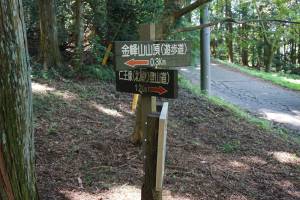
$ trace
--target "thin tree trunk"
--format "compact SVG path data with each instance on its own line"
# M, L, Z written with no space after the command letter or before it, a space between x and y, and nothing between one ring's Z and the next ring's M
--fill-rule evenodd
M76 0L75 2L74 13L75 21L74 26L75 44L75 52L73 60L74 62L76 72L81 70L82 63L83 45L83 22L82 13L83 9L82 0Z
M213 57L215 57L216 59L217 55L217 45L218 43L216 39L215 38L211 38L211 43L212 51L211 49Z
M43 63L43 66L45 70L47 70L51 68L56 68L60 66L61 62L61 58L58 43L57 31L57 27L55 7L55 0L39 0L39 5L40 27L40 33L41 31L40 38L40 57Z
M228 58L229 62L233 62L234 57L233 50L233 39L232 41L233 33L233 27L232 23L227 23L226 26L227 31L228 31L226 35L226 42L228 53ZM231 0L226 0L225 3L225 9L226 17L231 18L232 18L231 4Z
M283 53L283 60L285 66L287 62L286 49L286 44L284 40Z
M248 42L247 31L247 25L245 24L242 25L243 38L243 42L247 43L243 45L242 46L242 53L241 51L242 63L242 64L246 66L250 65L248 63L248 44L247 40Z
M274 50L274 44L270 43L269 43L265 41L264 50L264 60L265 70L266 72L270 72L271 70L271 66L275 51Z
M298 63L300 66L300 35L299 33L299 37L298 50Z
M27 48L26 33L22 5L21 0L13 1L0 1L0 22L1 26L0 31L0 123L0 199L7 200L34 200L38 199L35 176L34 157L33 123L32 120L32 104L29 61Z
M290 56L291 62L292 64L296 64L297 60L296 51L297 44L296 46L295 40L292 39L291 42L291 52Z
M90 6L92 10L93 16L92 22L95 34L100 37L101 37L103 32L106 32L104 31L102 26L101 28L103 21L105 21L105 15L103 15L102 10L102 4L99 4L98 1L92 0L86 0L86 1ZM106 3L103 3L103 5L106 5Z
M255 60L256 54L255 47L253 44L252 51L252 64L251 64L253 68L256 66L255 62L256 58ZM258 57L257 59L259 59Z
M278 60L277 61L275 64L276 68L276 72L278 72L282 70L282 66L281 55L280 50L278 47L275 57L277 57Z

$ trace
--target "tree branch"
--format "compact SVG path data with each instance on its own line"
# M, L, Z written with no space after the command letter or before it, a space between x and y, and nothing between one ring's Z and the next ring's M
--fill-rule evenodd
M216 25L226 23L231 23L244 24L249 23L266 22L274 22L288 24L295 24L300 25L300 22L296 21L281 20L275 19L264 19L258 20L260 19L250 20L240 21L233 19L229 18L218 21L212 22L206 24L202 24L198 26L188 27L176 29L173 33L186 32L193 31Z
M211 0L198 0L193 3L177 11L175 11L174 15L175 19L177 19L188 13L192 11L200 6L201 6L207 3L213 1Z

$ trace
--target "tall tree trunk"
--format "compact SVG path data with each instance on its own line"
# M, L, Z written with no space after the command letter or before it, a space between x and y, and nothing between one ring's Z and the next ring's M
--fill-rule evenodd
M105 19L105 15L103 14L102 7L104 5L100 4L99 3L99 2L95 0L86 0L86 1L90 6L92 10L93 15L92 22L95 34L100 37L104 31L103 30L102 24ZM106 5L105 3L102 4Z
M55 0L39 0L39 5L40 27L40 57L43 63L43 66L45 70L46 70L60 66L61 62L61 58L58 43L57 31L57 27L55 7Z
M20 0L13 1L0 1L0 22L1 26L0 31L0 123L0 199L9 200L34 200L38 199L35 176L34 157L33 123L32 120L32 104L29 61L27 47L26 34L26 30L24 26L23 8Z
M286 42L284 40L283 51L283 61L285 66L287 63L287 57L286 54L287 56L286 51L287 48L286 47Z
M291 51L290 56L291 62L292 64L296 64L297 58L296 54L296 50L297 44L296 46L295 40L292 39L291 42Z
M241 25L242 33L242 41L239 41L243 44L242 47L241 53L242 63L243 65L247 66L249 65L248 61L249 59L248 50L249 46L248 39L249 30L249 26L246 25L248 24L243 24ZM242 18L246 18L247 17L248 9L247 5L243 6L241 11L242 15Z
M75 44L75 52L74 57L73 59L76 71L80 71L81 70L82 62L83 44L83 22L82 13L83 9L82 0L76 0L75 2L74 11L74 15L75 21L74 26Z
M270 43L265 40L264 51L264 60L265 70L266 72L270 72L271 70L271 66L275 51L274 50L274 44Z
M178 0L164 0L164 11L160 21L161 21L163 29L163 38L161 39L166 39L168 36L171 30L174 25L176 20L173 14L176 11L180 9L179 4L180 6L180 1Z
M300 66L300 27L298 30L299 35L298 33L298 56L297 54L298 59L298 63Z
M242 46L242 53L241 51L242 63L243 65L247 66L249 65L248 62L248 41L247 30L247 26L248 25L244 24L242 25L243 39L244 44Z
M233 62L234 57L233 50L233 39L232 41L233 35L233 27L232 23L227 23L226 26L227 31L226 38L226 42L228 53L228 58L229 62ZM232 8L231 4L231 0L226 0L225 3L225 11L226 17L231 18L232 18L232 13L231 8Z
M256 59L255 60L256 56L255 45L253 45L252 50L252 59L251 60L252 64L251 65L253 69L256 65L255 61ZM257 59L259 59L258 57Z
M299 36L298 41L299 39L298 44L298 63L300 66L300 33Z
M214 58L215 57L216 59L217 55L217 51L218 41L217 42L216 38L211 38L211 48L212 48L211 52Z

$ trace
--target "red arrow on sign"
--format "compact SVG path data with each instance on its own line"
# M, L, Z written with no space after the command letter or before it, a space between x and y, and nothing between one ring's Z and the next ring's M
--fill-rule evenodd
M165 87L160 86L158 87L149 87L150 92L156 93L160 95L161 95L168 92L169 91L164 88Z
M138 60L132 59L127 61L124 63L124 64L128 66L133 68L138 65L149 65L149 60Z

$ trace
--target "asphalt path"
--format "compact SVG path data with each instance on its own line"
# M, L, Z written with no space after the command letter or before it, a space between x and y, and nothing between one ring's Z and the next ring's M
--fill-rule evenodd
M282 125L300 135L300 92L289 90L260 79L245 74L235 69L229 67L222 64L212 63L211 66L211 95L219 97L246 110L258 116L275 122L274 124ZM194 84L200 84L200 67L194 68L184 68L180 69L180 73L182 74Z

